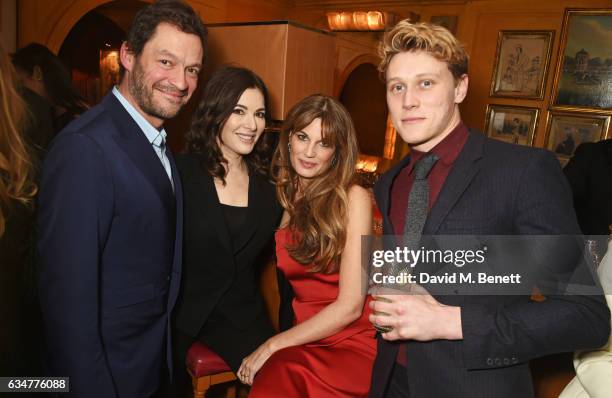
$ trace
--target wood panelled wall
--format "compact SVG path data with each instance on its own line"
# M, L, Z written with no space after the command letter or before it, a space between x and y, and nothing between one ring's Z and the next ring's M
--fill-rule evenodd
M564 11L565 7L580 8L612 8L611 0L443 0L439 1L365 0L272 0L268 1L248 0L188 0L208 23L257 21L289 19L320 28L326 28L325 12L331 10L384 10L393 12L401 18L417 13L422 21L428 21L432 15L455 15L459 17L457 36L465 44L470 54L470 87L467 99L462 106L463 117L467 124L480 129L484 128L486 107L488 103L532 106L540 109L539 121L534 142L535 146L544 146L547 113L551 96L553 76L557 58ZM546 80L544 100L522 100L488 97L493 70L498 31L503 29L532 30L555 30L555 37L550 65ZM37 40L57 52L71 27L86 13L110 0L20 0L19 5L18 46ZM375 47L380 35L375 33L341 33L337 35L334 87L335 96L339 94L346 79L352 70L363 62L376 64Z
M421 21L429 21L433 15L455 15L459 16L457 36L465 45L470 55L470 64L469 75L470 79L468 95L461 108L463 120L470 126L483 130L487 104L523 105L540 109L539 121L534 140L534 146L543 147L545 143L546 121L552 95L552 86L559 48L563 17L565 8L612 8L612 0L484 0L460 1L343 1L296 0L290 18L318 27L326 26L325 11L336 10L383 10L393 12L401 18L409 16L411 12L419 14ZM555 30L555 35L550 64L546 80L544 100L525 100L491 97L489 95L499 30ZM612 137L612 125L607 135Z

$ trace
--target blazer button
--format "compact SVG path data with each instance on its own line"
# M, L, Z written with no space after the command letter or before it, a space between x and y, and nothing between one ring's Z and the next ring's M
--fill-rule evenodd
M486 361L487 365L492 366L493 364L493 359L491 358L487 358Z
M503 360L503 364L505 365L509 365L510 364L510 360L508 358L504 358Z
M495 358L495 365L500 366L501 364L501 360L499 358Z

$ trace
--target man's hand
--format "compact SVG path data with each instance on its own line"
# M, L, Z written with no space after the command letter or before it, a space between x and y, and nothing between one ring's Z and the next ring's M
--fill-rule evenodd
M373 299L370 303L370 307L373 311L369 317L370 323L382 326L389 326L394 329L381 335L386 340L405 340L428 341L439 339L458 340L463 338L461 323L461 311L460 307L442 305L424 289L418 286L411 290L411 294L372 294Z

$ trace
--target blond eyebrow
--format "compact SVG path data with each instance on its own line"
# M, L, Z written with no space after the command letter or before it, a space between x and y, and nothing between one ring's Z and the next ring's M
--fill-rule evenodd
M413 77L417 78L430 77L434 77L438 78L440 77L440 73L436 72L427 72L423 73L420 73ZM391 77L386 79L386 83L397 82L395 81L402 82L406 81L406 79L401 77Z

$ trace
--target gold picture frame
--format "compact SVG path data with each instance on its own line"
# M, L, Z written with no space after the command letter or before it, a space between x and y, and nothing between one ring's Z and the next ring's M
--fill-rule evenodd
M548 30L523 31L519 30L503 30L499 32L493 73L490 91L490 97L501 97L543 100L546 79L555 32Z
M485 124L485 133L488 137L507 142L528 146L532 146L537 128L539 116L539 108L519 106L494 104L487 104Z
M576 148L581 144L587 142L596 142L606 138L610 122L611 115L578 112L560 111L552 110L548 112L546 130L545 147L553 152L558 158L563 165L572 157Z
M610 70L612 59L612 50L609 39L612 23L612 9L565 9L558 57L553 86L551 109L597 113L612 114L612 95Z

